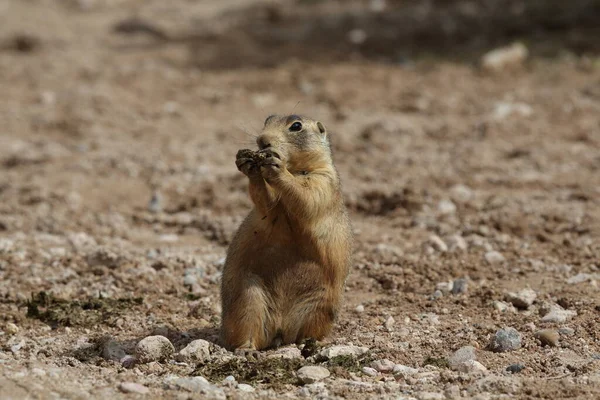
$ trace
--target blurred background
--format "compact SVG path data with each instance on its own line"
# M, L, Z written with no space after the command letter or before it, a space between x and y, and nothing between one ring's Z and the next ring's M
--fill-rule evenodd
M250 206L246 179L234 168L236 150L251 147L267 115L299 113L321 120L328 128L357 238L357 248L344 309L331 341L361 345L396 362L422 369L467 343L483 350L498 328L511 325L523 334L523 347L510 361L493 352L481 351L479 360L497 377L512 361L528 366L511 390L472 385L474 381L440 377L411 383L413 392L441 390L451 383L472 392L538 393L541 397L596 396L586 380L600 351L598 294L600 233L600 0L372 0L366 1L155 0L0 0L0 329L0 360L8 360L5 376L22 383L34 367L44 372L29 394L56 388L50 370L77 395L113 397L115 376L120 372L95 336L110 334L129 355L136 340L153 332L166 335L179 351L192 337L215 341L219 317L218 283L227 245ZM140 365L147 386L162 394L161 373L193 374L172 364ZM533 332L540 327L573 329L573 334L560 336L561 347L541 347ZM553 306L571 313L561 322L540 322ZM537 300L525 306L509 295L531 287ZM335 379L328 388L340 396L357 394ZM281 393L294 389L271 383L257 385ZM573 373L573 381L542 380Z

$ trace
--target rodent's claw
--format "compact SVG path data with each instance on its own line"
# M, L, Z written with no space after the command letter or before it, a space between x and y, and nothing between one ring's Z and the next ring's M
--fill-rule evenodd
M234 350L234 354L237 356L241 357L245 357L248 361L256 361L264 358L264 354L254 349L246 348L239 348Z
M280 160L282 160L282 158L280 154L276 151L271 148L266 148L257 152L261 157L264 160L268 159L270 157L274 157Z
M262 177L267 181L271 180L275 178L279 175L282 170L283 166L283 162L279 159L274 157L266 157L260 165L260 169Z

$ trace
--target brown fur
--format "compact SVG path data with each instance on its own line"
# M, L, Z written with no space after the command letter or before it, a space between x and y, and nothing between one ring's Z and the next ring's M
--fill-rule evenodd
M333 164L327 133L322 124L304 117L292 116L269 116L257 141L261 149L252 156L252 151L240 150L236 162L238 168L249 177L249 193L255 206L240 227L229 248L222 276L221 296L222 304L222 340L227 348L257 350L282 344L297 343L306 338L322 339L329 333L340 307L346 278L349 271L352 243L351 226L341 194L338 174ZM294 122L302 123L302 131L292 132L290 128Z

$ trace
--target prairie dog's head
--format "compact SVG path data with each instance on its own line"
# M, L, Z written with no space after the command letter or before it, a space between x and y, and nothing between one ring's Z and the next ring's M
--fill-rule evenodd
M285 116L275 115L270 115L265 121L263 129L257 139L257 143L260 150L271 148L281 154L288 164L288 168L298 167L300 169L305 168L310 163L317 163L320 161L331 163L331 156L328 135L326 128L322 123L300 115L289 115Z

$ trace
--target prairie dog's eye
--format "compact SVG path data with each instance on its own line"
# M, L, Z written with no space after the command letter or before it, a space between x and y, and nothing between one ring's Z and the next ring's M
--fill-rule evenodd
M299 122L295 122L290 126L289 131L294 132L298 132L302 130L302 124Z

